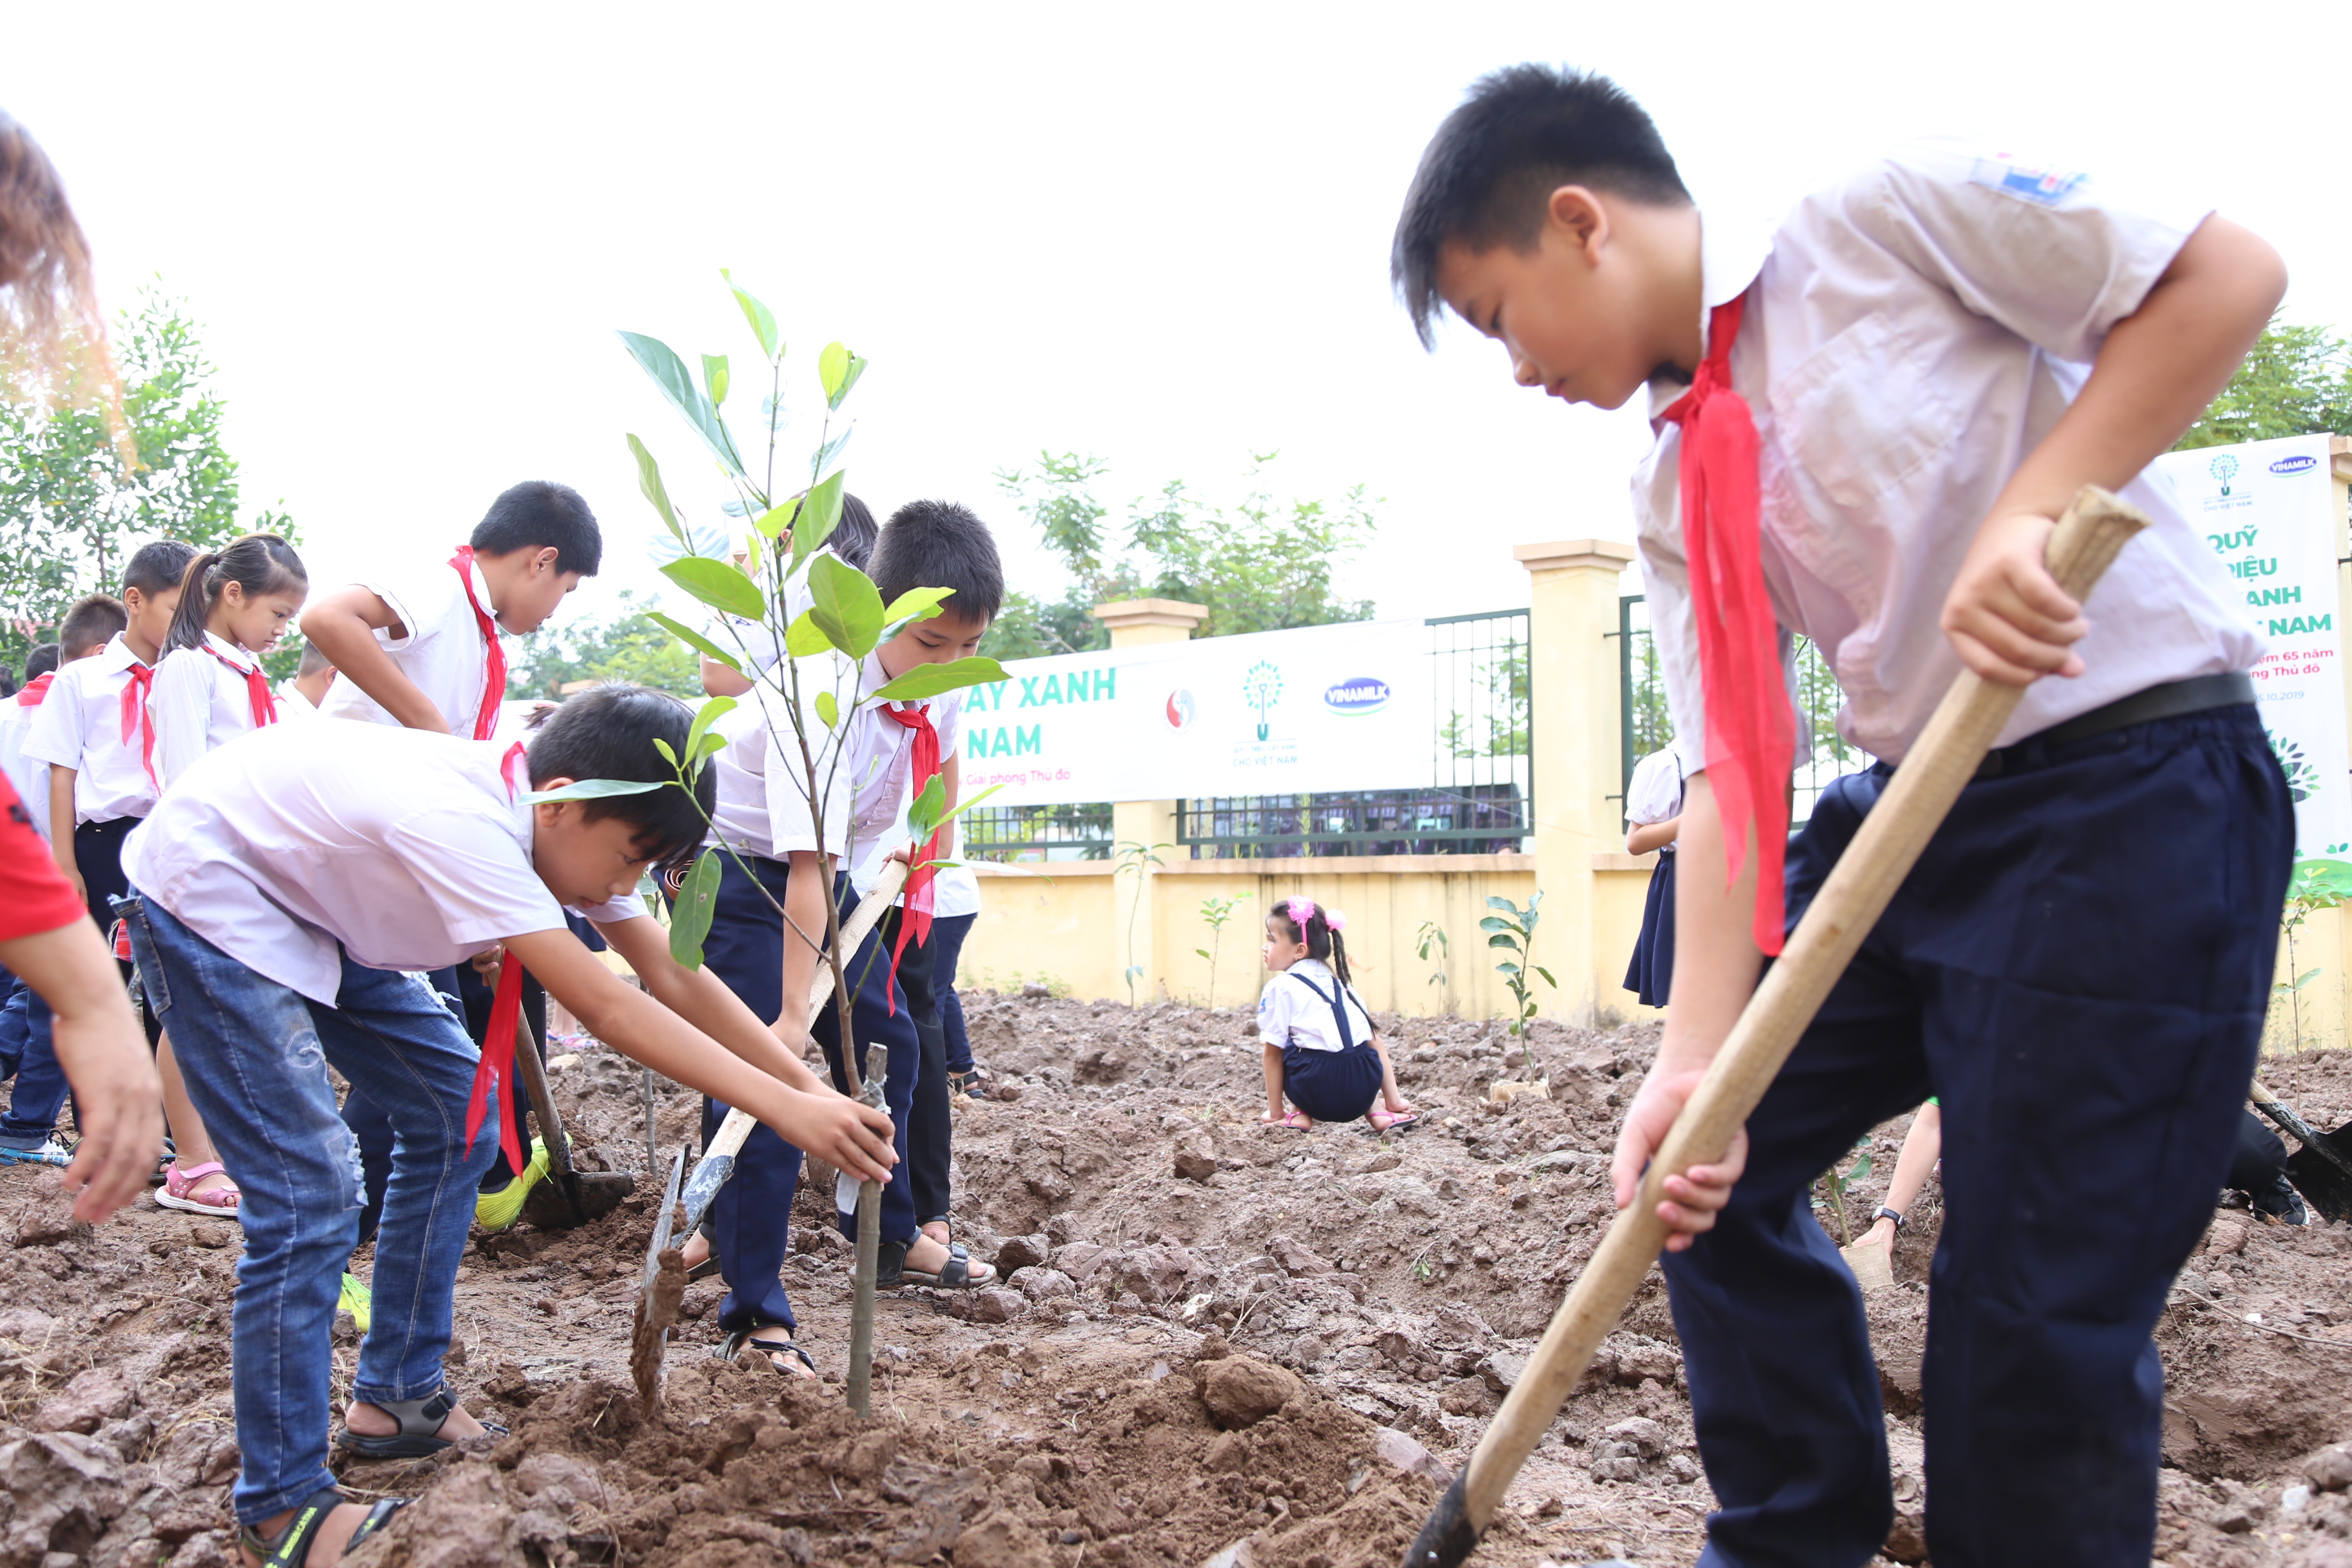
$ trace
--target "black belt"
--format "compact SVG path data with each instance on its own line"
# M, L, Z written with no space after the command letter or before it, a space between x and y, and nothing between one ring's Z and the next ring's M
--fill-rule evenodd
M2029 745L2044 750L2158 720L2256 701L2255 689L2250 677L2242 671L2180 679L2150 687L2070 719L2007 747L1990 752L1975 775L1979 780L1999 777L2006 771L2010 755Z

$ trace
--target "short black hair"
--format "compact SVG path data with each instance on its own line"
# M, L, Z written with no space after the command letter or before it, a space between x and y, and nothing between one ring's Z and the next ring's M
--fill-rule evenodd
M1391 277L1425 347L1433 344L1433 320L1442 306L1434 278L1444 247L1459 240L1480 253L1505 243L1523 252L1535 245L1550 193L1564 184L1581 184L1651 205L1687 206L1693 200L1652 119L1631 96L1606 76L1563 68L1524 63L1492 72L1474 84L1466 100L1446 118L1429 144L1410 185L1392 243Z
M39 645L30 650L26 660L24 677L27 682L56 670L61 662L60 644L52 642Z
M940 500L918 500L900 507L882 528L868 571L886 605L916 587L946 587L953 594L941 606L943 613L984 623L992 621L1002 607L1004 590L1000 559L989 527L968 506Z
M332 668L331 659L316 644L306 638L296 679L307 678L322 670Z
M75 603L68 610L60 626L58 640L62 658L77 657L94 645L102 645L128 629L128 614L121 601L109 595L92 594Z
M595 576L602 555L601 530L587 502L576 489L560 483L538 480L518 483L499 495L473 532L468 542L476 552L491 555L551 547L557 549L556 571Z
M637 848L664 869L687 861L702 844L715 803L716 769L700 769L693 799L675 784L675 773L655 745L657 739L683 756L694 714L683 701L666 693L624 682L600 684L562 702L546 720L529 744L528 763L534 788L556 777L664 783L664 787L635 795L609 796L583 802L587 821L618 816L638 828Z
M195 548L183 542L159 539L142 546L130 557L123 573L122 586L125 595L134 590L151 597L178 587L189 562L196 556Z

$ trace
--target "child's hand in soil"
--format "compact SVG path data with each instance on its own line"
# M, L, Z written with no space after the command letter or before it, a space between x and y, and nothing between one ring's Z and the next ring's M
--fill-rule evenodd
M773 1124L775 1131L788 1142L861 1181L887 1182L897 1157L893 1150L894 1124L885 1112L837 1095L818 1096L788 1090L784 1111Z
M1612 1165L1614 1203L1622 1210L1636 1199L1644 1169L1704 1073L1704 1065L1685 1068L1652 1071L1628 1109ZM1719 1160L1666 1176L1657 1213L1668 1228L1667 1252L1686 1251L1696 1237L1710 1229L1743 1171L1748 1139L1743 1126Z

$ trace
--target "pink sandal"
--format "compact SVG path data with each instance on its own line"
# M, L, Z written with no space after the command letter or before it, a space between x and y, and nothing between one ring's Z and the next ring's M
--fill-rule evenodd
M241 1191L232 1183L200 1194L194 1190L198 1183L214 1174L225 1174L225 1167L216 1161L184 1167L175 1162L166 1170L164 1186L155 1194L155 1202L163 1207L221 1217L240 1218Z

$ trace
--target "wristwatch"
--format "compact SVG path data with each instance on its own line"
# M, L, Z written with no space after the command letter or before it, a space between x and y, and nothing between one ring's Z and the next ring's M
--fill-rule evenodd
M1893 1220L1899 1231L1907 1222L1904 1214L1889 1206L1880 1206L1873 1219L1885 1218Z

